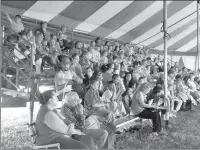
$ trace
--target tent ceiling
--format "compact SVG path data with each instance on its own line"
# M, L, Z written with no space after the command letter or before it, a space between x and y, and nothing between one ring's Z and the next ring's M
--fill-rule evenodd
M104 37L116 39L123 41L132 42L135 44L141 44L159 50L163 50L163 41L162 39L163 33L161 32L163 12L162 13L163 1L2 1L2 10L18 14L35 19L44 20L52 24L57 25L65 24L67 27L80 30ZM195 53L197 50L197 36L196 8L196 1L168 1L168 31L171 36L169 40L169 51L175 51L191 53Z

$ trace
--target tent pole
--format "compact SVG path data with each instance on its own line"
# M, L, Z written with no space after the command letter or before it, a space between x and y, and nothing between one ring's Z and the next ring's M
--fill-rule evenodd
M197 54L198 52L197 59L197 69L199 69L200 65L199 67L200 63L199 65L200 62L199 57L200 53L199 48L199 1L197 0ZM196 65L196 64L195 63L195 65Z
M167 77L168 79L167 60L167 40L168 36L167 31L167 0L164 0L163 3L163 19L164 21L163 26L164 38L163 36L164 40L164 91L165 101L165 105L167 108L166 114L164 116L164 120L166 121L166 125L168 125L169 121L170 104L167 94L168 92L167 87L168 89Z
M165 0L163 2L163 16L164 24L163 28L164 30L164 70L165 82L164 80L165 84L165 90L164 88L165 96L166 98L167 94L167 1Z
M74 30L72 29L71 38L72 42L74 39Z
M173 66L173 61L172 63L173 59L173 56L171 54L171 66Z
M2 34L1 39L2 37L1 41L2 46L3 45L5 36L5 28L3 25L1 29L2 30ZM2 69L2 61L3 63L2 58L2 53L3 51L1 47L0 50L0 72ZM0 75L0 96L1 94L2 82L2 78ZM1 97L1 102L2 100L2 95Z
M5 26L3 24L2 29L2 39L3 37L2 42L3 43L4 43L5 31Z

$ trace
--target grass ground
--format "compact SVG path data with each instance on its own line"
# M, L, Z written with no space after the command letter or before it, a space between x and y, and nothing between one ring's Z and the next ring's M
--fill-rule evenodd
M171 120L172 125L172 129L169 130L168 135L161 137L158 139L154 139L148 138L148 133L151 129L147 126L143 130L132 133L126 133L117 137L116 146L117 149L175 149L196 149L200 148L200 110L198 106L193 112L179 112L176 118ZM25 108L1 108L1 149L31 149L31 139L29 135L27 124L29 121L29 112L27 107ZM35 110L35 114L37 113L38 107Z

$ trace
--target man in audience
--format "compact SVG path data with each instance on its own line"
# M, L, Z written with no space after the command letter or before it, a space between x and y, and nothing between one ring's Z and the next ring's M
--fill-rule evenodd
M19 37L17 34L21 34L24 30L24 27L21 21L21 17L20 15L16 15L14 19L15 20L12 20L7 12L5 12L6 17L9 23L9 30L10 32L8 38L7 36L7 41L16 43L17 41L18 43Z
M20 15L16 15L14 19L15 20L12 20L7 12L5 14L7 18L8 22L9 20L10 26L10 27L12 34L21 33L23 30L24 32L24 27L21 21L21 16Z
M56 73L55 78L55 87L57 91L61 91L62 94L63 92L63 96L65 92L68 92L72 90L72 85L75 81L76 82L80 84L82 84L82 79L77 76L75 72L70 69L71 63L70 58L64 55L63 55L61 59L61 67L62 69L58 72Z
M35 33L37 34L42 33L45 40L49 41L51 37L49 32L47 30L47 22L41 22L40 24L40 28L36 29Z

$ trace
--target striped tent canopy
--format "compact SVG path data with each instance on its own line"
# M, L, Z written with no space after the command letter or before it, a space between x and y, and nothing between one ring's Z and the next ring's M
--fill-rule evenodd
M163 50L163 34L162 29L163 23L163 1L2 1L1 10L17 14L34 19L45 21L53 25L65 25L69 28L105 38L112 39L116 39L120 41L130 42L139 46L146 46L161 54ZM167 1L168 15L168 31L169 35L168 46L168 53L171 55L181 56L184 61L185 56L191 57L191 63L193 67L195 63L194 55L195 57L197 54L197 12L196 14L197 6L197 1Z

